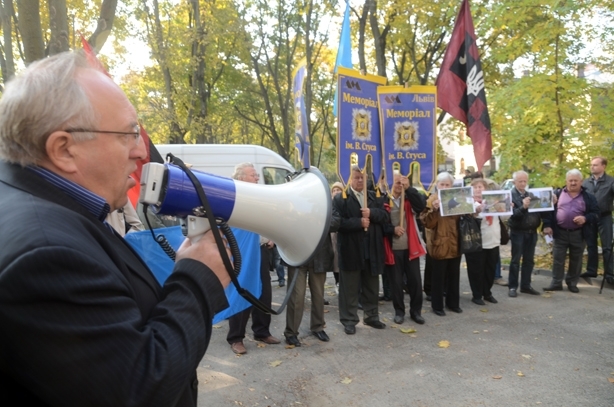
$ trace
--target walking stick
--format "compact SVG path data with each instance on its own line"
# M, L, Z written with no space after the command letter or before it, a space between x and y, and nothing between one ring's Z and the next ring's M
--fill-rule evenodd
M600 289L599 294L602 294L602 290L603 290L606 279L606 268L604 263L604 273ZM611 251L612 250L614 250L614 239L613 239L611 247ZM610 258L612 255L612 251L610 253ZM611 257L610 260L611 262Z

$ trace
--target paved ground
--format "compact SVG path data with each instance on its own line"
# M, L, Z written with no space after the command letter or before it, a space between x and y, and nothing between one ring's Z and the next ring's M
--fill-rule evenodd
M508 298L506 287L494 286L493 293L500 303L481 306L471 303L466 271L461 270L461 305L465 313L438 317L431 312L429 301L424 303L423 314L427 324L419 326L410 320L401 325L392 323L394 313L391 302L380 303L381 318L389 326L379 331L359 323L356 335L346 336L338 320L338 311L332 275L328 278L326 292L331 305L326 307L327 331L331 338L330 342L322 343L308 333L309 317L308 305L301 329L302 347L290 349L283 345L260 345L250 336L244 341L249 353L241 356L234 355L225 340L228 324L223 321L214 331L210 346L199 368L199 406L423 406L427 407L470 406L571 406L614 407L614 286L608 286L599 294L600 278L591 285L581 280L579 295L566 291L536 296L521 294L516 298ZM540 290L550 283L549 273L542 271L533 276L533 286ZM282 339L286 316L273 316L272 333ZM286 290L274 284L274 301L279 307ZM449 348L439 347L440 341L449 341ZM415 329L415 333L402 333L409 328Z

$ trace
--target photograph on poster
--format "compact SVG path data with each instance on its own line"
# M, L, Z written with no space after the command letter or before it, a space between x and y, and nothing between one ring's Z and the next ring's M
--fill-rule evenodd
M553 204L553 189L550 187L546 188L531 188L527 189L528 194L531 199L528 210L528 212L535 212L550 211L554 209Z
M482 191L482 208L481 213L485 215L494 215L499 216L512 215L513 212L511 202L511 190L495 190L491 191Z
M460 215L464 214L475 213L473 194L473 189L470 185L466 187L445 189L437 191L440 203L440 210L441 216Z

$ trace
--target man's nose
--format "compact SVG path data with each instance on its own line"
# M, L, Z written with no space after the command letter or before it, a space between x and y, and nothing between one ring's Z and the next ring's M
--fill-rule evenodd
M145 147L146 142L145 140L141 140L141 142L135 145L135 146L131 151L131 158L133 158L143 160L147 158L147 150L146 145Z

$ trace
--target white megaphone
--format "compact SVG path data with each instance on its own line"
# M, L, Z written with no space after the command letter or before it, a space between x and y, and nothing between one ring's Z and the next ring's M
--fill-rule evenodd
M239 181L195 170L192 171L202 186L215 217L223 219L231 226L257 233L270 239L276 243L281 257L289 266L299 266L309 261L328 233L331 214L331 197L327 182L318 169L311 167L286 184L276 185L262 185ZM194 186L184 171L179 167L172 164L146 163L143 167L141 177L140 202L151 206L155 213L185 218L189 238L202 234L209 228L205 218L205 227L192 228L194 217L202 217L202 206Z

